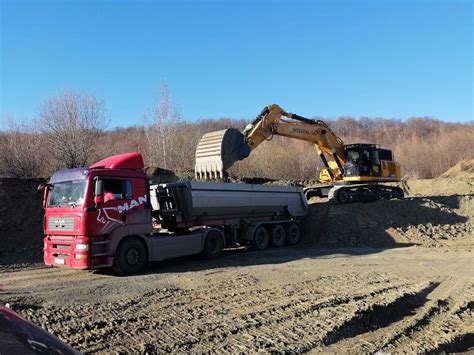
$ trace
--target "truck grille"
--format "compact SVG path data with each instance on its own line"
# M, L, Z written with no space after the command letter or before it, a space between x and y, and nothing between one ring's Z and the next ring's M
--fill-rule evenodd
M49 231L73 231L74 229L74 218L73 216L70 216L66 217L49 217L48 220L48 224L47 226Z

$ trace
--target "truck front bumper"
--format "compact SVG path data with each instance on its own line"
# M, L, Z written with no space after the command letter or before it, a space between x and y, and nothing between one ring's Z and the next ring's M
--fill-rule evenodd
M44 263L47 265L73 268L80 269L89 269L91 266L89 250L76 250L76 244L84 244L89 245L89 240L87 237L61 236L47 235L44 239Z

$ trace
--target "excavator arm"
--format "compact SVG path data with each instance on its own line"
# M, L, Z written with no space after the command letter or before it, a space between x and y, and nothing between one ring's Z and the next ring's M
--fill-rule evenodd
M274 135L278 135L310 142L314 144L317 152L326 168L321 175L323 179L329 182L342 180L344 159L344 143L323 121L309 119L284 111L279 105L273 104L268 106L246 127L242 133L233 128L204 135L199 144L196 153L196 164L195 168L196 178L202 179L223 178L226 170L237 161L244 159L260 144ZM283 119L284 116L292 121Z

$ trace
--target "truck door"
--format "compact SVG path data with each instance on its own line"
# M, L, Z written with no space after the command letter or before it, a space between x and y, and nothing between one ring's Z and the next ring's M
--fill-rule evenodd
M101 178L104 186L103 203L99 206L97 219L103 226L102 233L109 233L118 227L127 225L128 224L126 212L129 210L130 202L133 198L132 189L132 184L130 179L112 178Z
M129 202L129 208L126 213L127 217L127 223L131 225L145 225L149 226L151 222L151 217L148 198L148 190L146 180L142 178L130 178L132 193L132 198Z
M123 223L127 225L148 224L148 208L146 186L145 180L137 178L109 178L104 180L104 207L109 209L110 213Z

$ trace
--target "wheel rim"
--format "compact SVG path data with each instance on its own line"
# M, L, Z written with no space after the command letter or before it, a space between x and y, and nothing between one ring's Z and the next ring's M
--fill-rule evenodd
M348 202L349 198L349 194L346 192L348 191L340 190L337 195L339 202L344 203Z
M265 230L259 230L255 237L256 245L257 245L259 249L263 249L267 246L266 245L268 242L267 233L266 235Z
M272 240L274 245L277 246L282 246L284 243L285 236L283 228L276 228L273 232Z
M294 244L298 242L299 236L299 231L297 227L295 226L294 226L290 228L289 238L291 243Z
M212 253L216 253L218 248L218 246L217 239L215 238L211 238L210 245L211 243L211 248L210 248Z
M135 248L132 248L128 250L126 256L127 263L130 265L135 265L139 262L140 258L140 254L139 251Z

